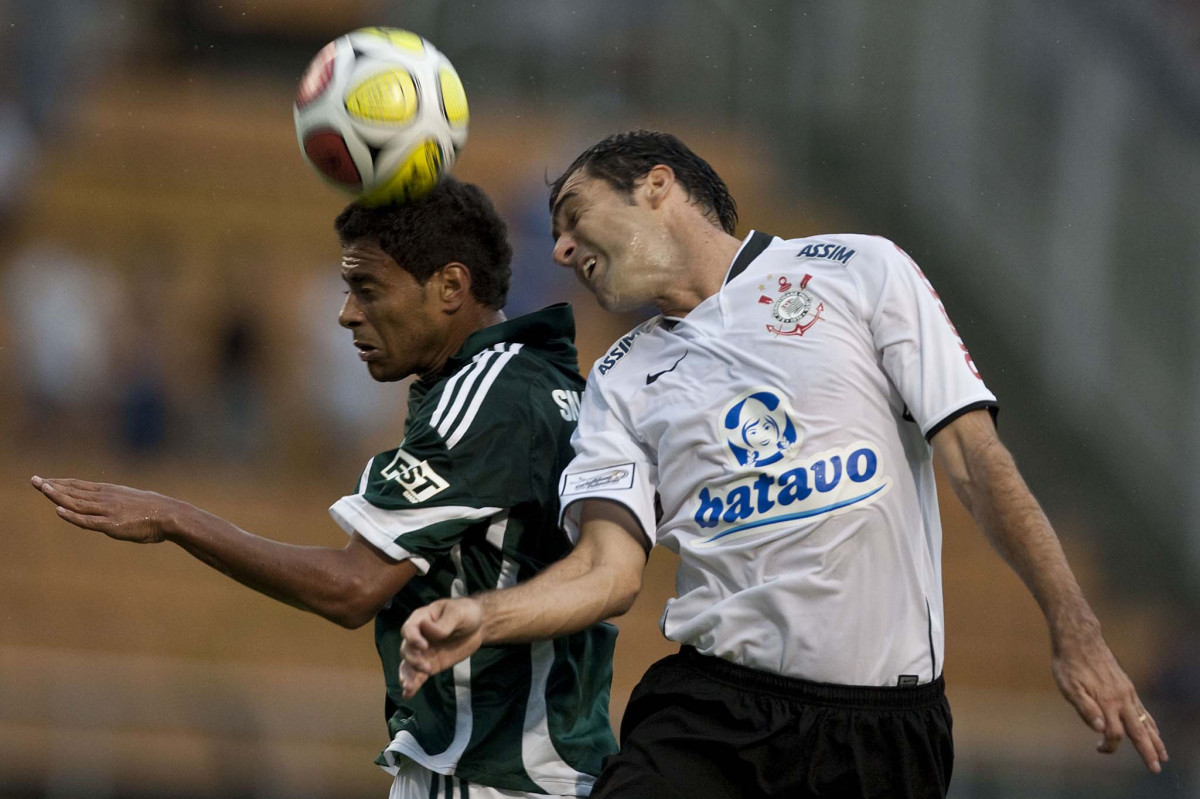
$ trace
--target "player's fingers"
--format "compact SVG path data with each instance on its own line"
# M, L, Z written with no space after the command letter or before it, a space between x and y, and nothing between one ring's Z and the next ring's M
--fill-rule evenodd
M1065 690L1066 696L1081 718L1087 725L1097 732L1103 732L1105 728L1105 719L1101 708L1087 692L1080 689Z
M407 661L402 661L400 666L399 673L403 694L406 699L411 699L418 691L428 677L426 673L413 668Z
M59 481L51 479L46 479L41 482L39 487L42 493L46 496L59 501L63 498L81 499L90 496L95 496L94 493L86 493L70 486L63 484Z
M1104 737L1097 746L1097 751L1107 754L1115 753L1125 735L1125 729L1118 710L1114 708L1107 708L1105 712L1105 722Z
M61 492L74 493L96 493L99 489L99 484L92 483L88 481L84 481L71 478L43 478L39 477L37 478L43 486L49 486Z
M53 483L65 489L86 492L95 492L100 490L106 484L101 484L73 478L49 478Z
M420 618L411 617L403 626L401 632L403 640L401 647L402 654L406 652L414 652L422 651L428 648L428 644L423 635L420 628ZM422 613L423 609L419 609L416 613Z
M64 520L78 527L106 533L112 532L113 527L109 519L98 516L80 513L60 505L56 509L57 514Z
M48 497L54 500L58 505L74 512L88 516L101 517L107 516L106 510L104 506L85 497L77 494L58 491L53 491Z
M1145 708L1141 706L1139 701L1139 706L1141 709L1141 714L1145 714L1145 719L1144 723L1160 746L1160 755L1164 761L1167 759L1165 745L1162 745L1161 734L1159 728L1155 719Z
M35 475L31 479L31 483L35 490L47 497L51 497L56 491L53 482Z
M1160 762L1164 763L1169 761L1169 755L1156 722L1152 716L1148 716L1148 725L1152 732L1152 737L1157 750Z
M38 491L48 496L57 493L61 494L65 490L60 486L56 480L49 478L43 478L35 475L30 481Z
M413 638L409 637L404 637L401 643L400 650L401 659L412 664L418 668L424 668L428 665L426 662L429 656L429 651L427 645L422 642L422 645L418 646Z
M422 617L419 621L420 630L425 640L431 644L443 642L450 638L458 630L459 616L455 611L456 606L448 602L440 601L429 606L429 613Z
M1125 728L1128 732L1131 742L1151 772L1156 773L1161 772L1160 759L1160 751L1162 747L1161 739L1152 725L1153 721L1145 709L1136 704L1131 704L1123 717Z

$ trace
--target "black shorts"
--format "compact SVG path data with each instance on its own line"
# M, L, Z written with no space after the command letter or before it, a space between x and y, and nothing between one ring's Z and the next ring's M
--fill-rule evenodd
M685 646L681 651L654 664L633 691L621 725L621 752L608 758L591 796L597 799L734 799L743 797L945 798L952 771L951 715L942 680L914 687L860 687L823 684L771 674L702 655Z

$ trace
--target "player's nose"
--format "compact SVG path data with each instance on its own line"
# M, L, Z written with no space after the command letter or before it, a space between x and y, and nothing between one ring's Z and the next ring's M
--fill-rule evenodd
M563 234L556 240L553 255L554 260L560 265L568 268L572 267L572 261L577 251L577 247L574 241L567 234Z
M350 329L359 325L362 323L362 316L354 300L353 294L348 294L338 315L338 321L339 325L345 328Z

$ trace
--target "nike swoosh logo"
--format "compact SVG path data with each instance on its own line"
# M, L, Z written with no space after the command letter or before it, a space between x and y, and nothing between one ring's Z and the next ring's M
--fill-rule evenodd
M648 374L646 378L646 385L649 385L655 382L661 376L674 370L684 358L685 358L689 351L685 350L685 352L670 368L653 374Z

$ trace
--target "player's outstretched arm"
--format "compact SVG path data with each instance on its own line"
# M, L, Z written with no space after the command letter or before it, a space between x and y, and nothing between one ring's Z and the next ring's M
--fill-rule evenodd
M381 607L415 574L416 568L408 561L395 562L355 535L344 549L297 546L256 536L208 512L177 499L123 486L70 479L48 479L35 476L31 481L35 489L56 505L58 516L81 528L101 532L113 539L141 543L174 542L200 560L249 587L281 601L318 614L348 628L358 627L372 619Z
M1157 774L1168 757L1155 721L1142 704L1133 686L1102 637L1100 624L1083 595L1047 517L1021 477L1008 450L1001 444L989 413L981 409L963 415L938 432L933 439L935 454L958 495L999 553L1025 582L1042 610L1050 630L1053 655L1052 672L1061 691L1087 724L1105 736L1096 748L1103 753L1115 752L1124 736L1128 736L1149 770Z
M400 674L406 697L412 697L429 676L446 669L474 653L481 645L549 639L576 632L604 619L627 612L639 592L647 553L640 525L626 507L604 500L585 500L581 511L580 540L570 554L531 579L512 588L434 602L412 613L404 626Z

